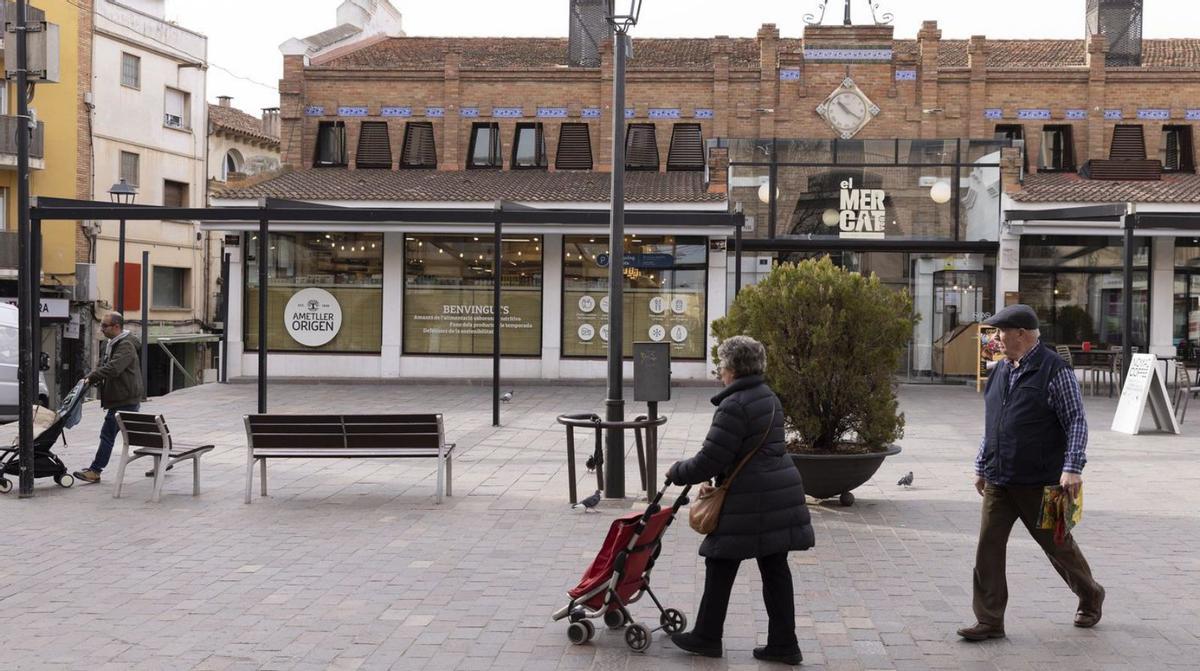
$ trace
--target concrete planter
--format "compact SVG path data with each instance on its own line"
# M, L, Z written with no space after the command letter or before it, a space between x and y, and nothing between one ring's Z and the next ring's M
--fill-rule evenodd
M853 505L854 500L852 490L868 481L876 472L886 457L901 453L901 446L893 444L884 452L861 454L789 454L802 476L806 494L818 499L825 499L837 496L843 506Z

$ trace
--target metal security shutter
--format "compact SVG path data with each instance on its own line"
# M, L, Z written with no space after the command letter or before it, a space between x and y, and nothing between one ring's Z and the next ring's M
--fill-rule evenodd
M628 126L626 141L626 170L659 170L659 155L656 138L655 126L651 124L641 124L635 123Z
M560 127L555 166L556 170L591 170L593 166L589 129L587 123L564 123Z
M400 164L401 168L437 168L437 159L434 132L432 122L407 122L405 129L405 135Z
M1109 158L1115 160L1146 160L1146 152L1142 126L1138 125L1116 125L1114 129Z
M356 156L356 167L361 168L392 168L392 159L388 127L387 122L373 122L363 121L361 125L358 146Z
M705 165L701 128L700 124L680 123L673 126L670 146L667 161L667 171L699 171L704 169Z

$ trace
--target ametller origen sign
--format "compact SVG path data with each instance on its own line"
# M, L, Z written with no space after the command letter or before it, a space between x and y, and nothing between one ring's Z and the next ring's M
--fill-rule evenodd
M309 347L318 347L329 343L339 332L342 322L342 313L339 303L331 293L323 289L315 288L306 288L295 293L287 302L284 312L284 321L287 332L296 342Z

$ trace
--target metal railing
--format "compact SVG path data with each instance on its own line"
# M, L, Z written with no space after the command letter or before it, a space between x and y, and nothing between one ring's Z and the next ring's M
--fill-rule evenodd
M560 414L555 420L566 427L569 489L569 500L571 504L577 503L577 489L575 471L575 451L574 428L593 429L595 433L594 449L587 465L589 471L594 470L597 478L597 489L604 490L604 451L602 447L602 430L621 431L632 428L635 436L642 490L649 500L653 494L647 488L656 482L657 450L657 428L666 423L668 418L664 415L651 419L642 415L631 421L603 421L599 415L592 413ZM643 440L643 430L647 436Z
M0 119L0 155L10 155L15 156L17 152L17 132L22 126L21 120L14 116L2 115ZM38 122L31 139L30 146L30 158L44 158L44 122Z

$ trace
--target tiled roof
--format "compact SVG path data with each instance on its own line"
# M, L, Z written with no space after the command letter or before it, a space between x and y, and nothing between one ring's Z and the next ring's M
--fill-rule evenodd
M264 131L262 120L236 108L208 104L209 120L215 129L223 129L248 137L253 140L263 141L272 144L277 148L280 140L278 136L270 135Z
M1109 203L1114 202L1200 203L1200 174L1165 174L1161 181L1117 181L1084 179L1073 173L1036 173L1026 177L1021 191L1011 195L1014 201L1025 202Z
M463 69L509 69L566 68L568 46L566 38L476 38L400 37L386 39L343 54L315 60L315 66L345 69L442 69L445 51L461 51ZM987 40L990 68L1083 67L1087 61L1085 40L997 40ZM712 38L634 38L629 70L648 69L705 70L712 68ZM1200 39L1149 39L1143 41L1143 68L1177 68L1200 69ZM728 41L731 49L730 66L734 69L758 68L759 46L756 38L733 38ZM968 63L968 40L945 39L940 42L939 67L966 67ZM892 47L899 60L915 60L919 54L916 40L895 40ZM802 51L801 39L780 39L779 46L783 53Z
M459 171L318 168L292 172L272 179L242 187L234 186L213 193L216 198L243 199L270 197L301 200L440 201L467 201L490 202L500 199L522 202L608 202L611 175L604 172L562 172L474 170ZM679 203L724 202L725 194L707 193L701 172L627 172L626 177L626 198L629 203Z
M322 49L359 34L363 30L351 24L342 24L335 27L319 33L304 38L303 41L315 49Z

